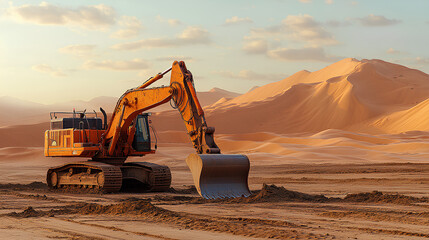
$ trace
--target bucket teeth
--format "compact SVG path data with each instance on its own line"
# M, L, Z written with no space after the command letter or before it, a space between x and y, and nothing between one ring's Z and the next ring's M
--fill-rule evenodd
M222 198L220 199L228 198L247 197L251 195L251 194L246 185L238 186L240 185L234 185L232 186L226 183L223 190L221 187L212 188L214 187L209 185L203 185L205 186L200 185L201 192L201 196L202 196L207 199L215 199Z
M242 197L247 197L251 195L248 186L248 175L250 167L249 159L244 155L234 155L212 154L190 154L186 160L188 166L192 172L193 178L197 191L203 198L210 199L218 199Z

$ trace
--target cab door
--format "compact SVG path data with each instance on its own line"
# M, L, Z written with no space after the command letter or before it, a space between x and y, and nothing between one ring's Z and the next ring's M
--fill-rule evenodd
M151 142L149 128L148 119L148 115L149 114L145 113L137 116L135 122L136 126L136 130L132 146L136 152L147 152L151 150Z

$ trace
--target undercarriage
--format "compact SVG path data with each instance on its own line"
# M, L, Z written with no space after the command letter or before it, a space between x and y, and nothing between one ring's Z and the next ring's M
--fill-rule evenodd
M171 176L170 169L166 166L156 164L147 162L135 162L125 163L121 165L114 165L90 160L88 161L67 164L48 169L47 174L47 181L49 188L54 190L59 189L66 191L73 191L76 189L87 189L99 192L117 192L121 190L144 191L166 191L170 188L171 180Z

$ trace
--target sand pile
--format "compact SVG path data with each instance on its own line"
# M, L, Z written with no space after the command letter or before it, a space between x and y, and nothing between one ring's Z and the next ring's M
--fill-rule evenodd
M10 183L4 184L0 184L0 189L4 189L19 190L33 190L48 189L47 185L44 183L35 181L29 184L14 184Z
M186 186L186 188L178 189L176 189L172 187L170 187L169 192L177 194L198 194L198 192L195 186L193 185L189 186Z
M47 215L43 212L40 212L33 209L33 207L29 206L31 207L26 208L23 212L18 213L14 212L7 214L8 216L17 217L25 218L30 217L39 217Z
M70 205L62 207L59 209L53 209L45 211L41 210L37 211L30 206L26 208L23 212L18 213L14 212L8 214L8 216L19 217L32 217L51 216L59 214L80 214L84 215L95 214L120 215L126 214L156 217L174 217L179 216L174 212L167 210L154 206L149 200L135 199L129 199L117 204L106 205L102 205L93 203L81 203L74 205ZM46 200L53 200L51 199L43 199Z
M115 215L122 214L145 215L159 216L164 215L176 215L175 213L155 206L151 204L150 200L143 200L130 200L122 202L118 204L105 205L95 204L86 203L78 206L77 213L82 214L108 214Z
M283 187L279 187L274 185L268 185L264 184L262 189L248 198L232 199L230 201L238 200L240 202L274 202L287 201L310 202L354 202L377 203L411 204L421 202L429 202L429 198L420 198L398 194L388 194L377 191L362 193L351 194L347 194L344 198L335 198L333 197L329 198L323 195L314 195L293 191L288 190Z
M322 195L314 195L288 190L283 187L279 187L275 185L270 185L264 184L261 190L251 196L247 198L242 198L232 199L228 201L233 202L236 200L239 202L251 203L262 202L279 202L284 201L288 202L292 201L303 202L325 202L330 199Z
M429 199L425 198L417 198L415 197L398 194L386 194L378 191L374 191L369 193L365 193L349 194L344 197L344 201L357 202L378 203L384 203L405 204L410 204L420 202L428 202Z
M45 217L44 216L52 217L56 215L70 214L74 212L67 208L61 209L51 209L46 211L40 210L36 210L32 207L30 206L23 210L24 211L18 213L16 212L12 212L4 215L18 218L41 217Z

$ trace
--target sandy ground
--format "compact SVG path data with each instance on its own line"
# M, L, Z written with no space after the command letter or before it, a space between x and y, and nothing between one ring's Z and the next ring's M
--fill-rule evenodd
M420 239L429 238L429 170L427 134L420 132L396 135L366 135L334 130L330 130L321 133L305 136L278 135L269 133L218 135L218 143L225 153L245 153L251 159L250 187L257 197L253 200L219 201L202 201L196 193L185 193L192 183L191 174L185 164L184 158L193 151L189 144L181 143L180 133L169 132L171 143L161 144L156 155L146 156L143 160L167 165L171 168L173 176L172 186L178 193L68 194L48 191L43 184L29 184L35 181L44 182L46 168L71 160L60 158L43 158L42 148L0 148L0 238L5 239L223 239L253 239L264 238L287 239ZM285 187L279 191L259 192L265 183ZM129 161L142 161L138 157Z

